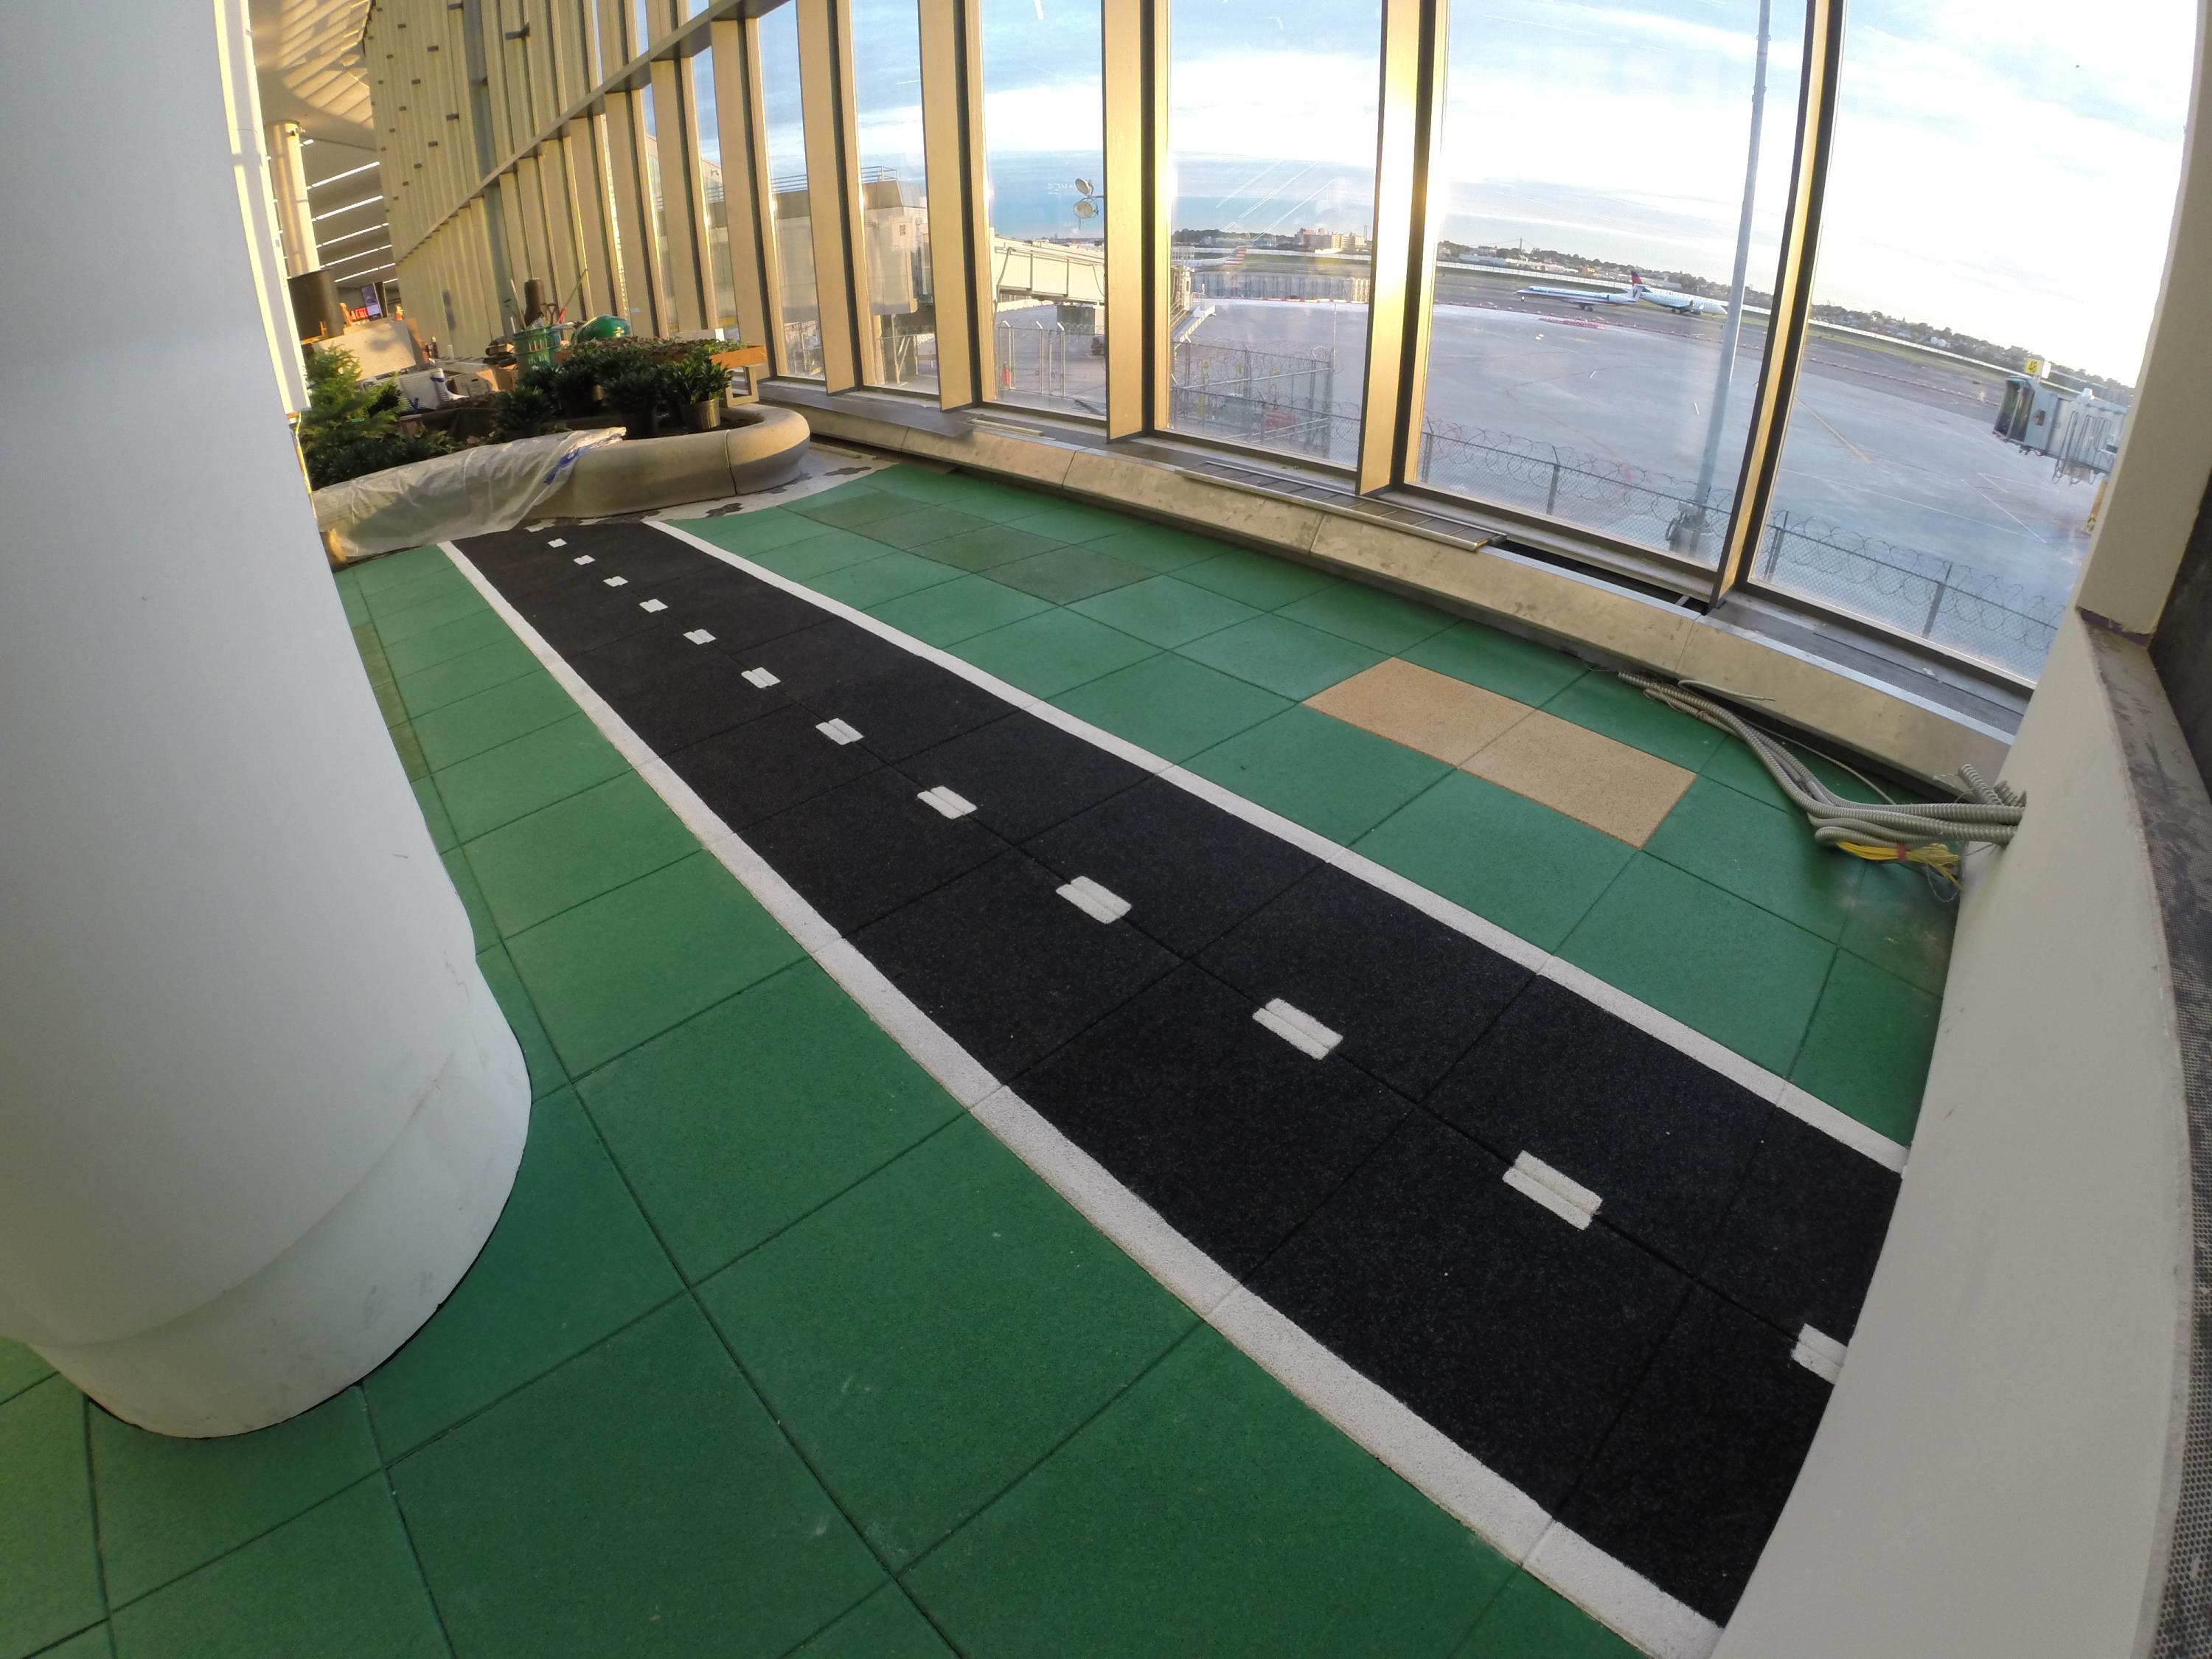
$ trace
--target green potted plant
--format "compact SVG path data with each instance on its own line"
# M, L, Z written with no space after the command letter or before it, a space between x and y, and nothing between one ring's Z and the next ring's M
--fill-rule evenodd
M609 407L625 416L628 435L635 440L659 436L663 411L675 405L678 393L672 381L669 365L634 356L626 360L610 363L599 370L599 392Z
M689 428L697 433L713 429L719 426L721 401L728 388L728 370L714 362L710 350L702 348L665 366L675 401Z

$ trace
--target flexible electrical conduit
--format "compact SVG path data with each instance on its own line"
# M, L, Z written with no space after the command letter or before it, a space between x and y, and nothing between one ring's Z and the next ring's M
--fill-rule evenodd
M2002 845L2009 842L2024 813L2025 798L2003 784L1985 782L1972 766L1961 764L1958 775L1974 799L1960 802L1880 805L1848 800L1835 794L1778 739L1746 722L1729 708L1685 684L1672 684L1635 671L1623 670L1619 677L1655 700L1729 732L1746 744L1788 797L1811 820L1817 842L1829 846L1863 844L1915 847L1969 842Z

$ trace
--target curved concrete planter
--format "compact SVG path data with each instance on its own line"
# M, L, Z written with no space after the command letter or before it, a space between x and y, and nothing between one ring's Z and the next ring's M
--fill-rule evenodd
M724 416L725 425L713 431L604 446L580 454L562 484L533 509L533 518L594 518L717 498L768 488L796 476L811 440L807 421L794 410L749 406Z

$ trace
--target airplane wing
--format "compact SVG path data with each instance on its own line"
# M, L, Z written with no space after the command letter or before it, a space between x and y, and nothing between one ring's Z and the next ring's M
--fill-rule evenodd
M1539 297L1565 301L1583 307L1602 304L1613 305L1634 303L1634 296L1626 292L1580 289L1537 285L1526 287L1516 291L1519 296Z

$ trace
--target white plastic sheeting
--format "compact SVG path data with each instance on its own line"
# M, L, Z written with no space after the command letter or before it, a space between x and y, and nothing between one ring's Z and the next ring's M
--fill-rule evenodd
M622 440L617 428L557 433L502 444L487 444L344 481L313 492L317 521L337 556L348 559L510 528L524 521L566 478L578 455L588 449Z

